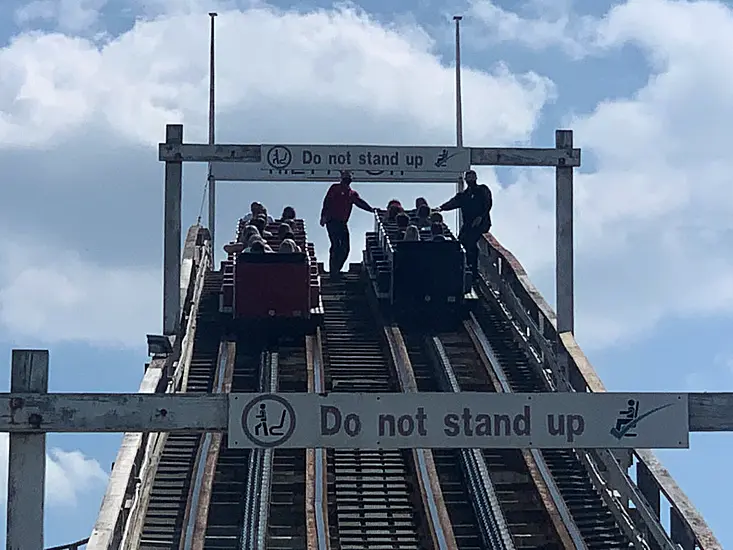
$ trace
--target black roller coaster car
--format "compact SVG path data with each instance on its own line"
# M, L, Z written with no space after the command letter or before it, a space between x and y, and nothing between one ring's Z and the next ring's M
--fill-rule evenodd
M477 298L471 287L471 274L467 267L464 248L447 227L443 226L443 240L433 240L430 228L421 228L419 241L405 241L396 223L388 219L386 211L378 210L375 214L375 230L366 234L366 248L364 252L364 264L379 300L388 303L393 314L408 314L412 317L422 312L431 315L447 313L465 314ZM417 221L415 212L408 212L414 225Z

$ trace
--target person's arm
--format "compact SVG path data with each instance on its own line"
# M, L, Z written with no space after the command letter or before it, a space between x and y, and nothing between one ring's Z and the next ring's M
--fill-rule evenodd
M456 194L454 197L445 203L438 207L438 211L449 211L454 210L460 207L460 194Z
M326 212L332 196L334 191L334 186L331 186L326 194L324 198L323 203L321 214L320 225L324 227L327 221L326 218Z
M363 210L369 212L374 212L374 208L372 207L363 199L360 196L356 195L353 200L354 201L354 205Z

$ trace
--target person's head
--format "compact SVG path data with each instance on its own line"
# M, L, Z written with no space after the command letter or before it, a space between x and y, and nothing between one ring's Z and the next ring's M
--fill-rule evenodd
M394 205L395 205L401 208L401 203L397 199L393 199L389 201L387 205L387 209L388 209Z
M264 243L264 240L258 232L257 233L253 233L249 235L245 243L248 247L251 247L253 243L259 241Z
M293 207L291 206L286 206L283 210L281 217L281 220L292 220L296 218L296 213Z
M261 239L259 240L255 240L249 247L251 252L256 253L264 253L265 251L265 243Z
M397 225L400 229L405 229L408 227L410 220L409 216L405 213L404 212L400 212L396 217L396 221Z
M433 222L430 227L431 235L435 236L436 235L443 235L444 232L443 225L442 223Z
M441 213L439 212L433 212L430 216L429 220L433 223L438 223L442 224L443 222L443 217Z
M266 219L258 216L253 219L252 218L251 225L257 228L259 234L263 233L266 227Z
M349 187L352 182L352 175L350 171L348 170L341 170L340 175L340 183L343 185Z
M242 241L247 243L252 235L260 236L260 232L259 232L258 228L253 225L247 225L244 230L242 234Z
M465 174L464 179L468 187L471 187L477 184L477 175L475 171L473 170L469 170L465 172Z
M417 209L417 215L419 219L424 220L428 218L430 214L430 209L428 205L424 204L425 205L420 205Z
M252 201L250 208L251 208L251 212L254 216L260 213L262 206L259 202L255 201L253 203Z
M392 203L387 210L387 217L389 221L395 220L397 216L401 213L403 213L403 209L399 203Z
M294 240L286 238L281 242L278 252L281 253L293 253L297 250Z
M419 229L414 225L409 225L405 231L404 240L407 241L420 241Z
M284 240L290 240L295 241L295 237L293 232L292 231L288 231L284 236Z
M418 197L415 201L415 207L418 211L422 206L424 206L428 207L428 203L426 199L423 197Z
M288 233L292 233L292 230L289 224L285 223L281 223L278 229L278 236L281 240L287 238L286 236Z

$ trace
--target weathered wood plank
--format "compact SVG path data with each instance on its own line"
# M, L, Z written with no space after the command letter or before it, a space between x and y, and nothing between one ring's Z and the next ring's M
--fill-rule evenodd
M1 393L0 398L0 431L15 433L20 432L34 433L55 432L107 432L181 432L222 431L226 429L229 406L227 394L141 394L137 393L105 394L50 393L46 394L16 393ZM690 431L721 432L733 431L731 412L733 408L733 392L712 394L700 393L687 394L690 405ZM487 393L486 398L489 402L494 393ZM302 395L297 393L289 393L283 397ZM539 397L544 394L531 394Z
M693 393L688 395L688 400L690 423L690 431L699 432L710 432L733 431L733 394L720 392L714 393Z
M46 456L46 434L14 433L10 435L9 448L6 523L7 537L6 544L7 550L24 550L34 548L44 548L44 515ZM49 355L48 350L13 350L11 370L11 392L36 392L40 395L48 391Z
M576 149L497 147L488 147L484 148L470 148L471 165L516 166L577 167L581 164L581 149ZM249 144L172 144L160 143L159 148L159 160L177 162L228 162L261 163L261 145ZM346 147L354 147L357 145L347 145Z
M531 148L509 148L487 147L485 148L471 148L471 165L513 166L578 167L581 162L581 149Z
M0 394L0 431L37 433L50 432L101 432L106 433L133 432L221 431L227 429L228 397L222 394L165 394L143 395L137 393L123 394L75 394L69 393L38 395L26 393L8 394Z
M172 144L160 143L159 148L159 161L186 162L240 162L261 163L261 145L229 144L217 144L213 145L203 144Z

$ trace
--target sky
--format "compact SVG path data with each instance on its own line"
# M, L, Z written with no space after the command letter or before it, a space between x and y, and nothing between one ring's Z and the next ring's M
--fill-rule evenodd
M0 367L7 391L12 347L50 348L50 391L137 391L146 358L145 334L161 332L163 165L157 161L157 144L164 139L166 123L184 123L184 141L207 141L208 11L217 10L217 141L244 143L363 143L409 145L449 145L455 142L452 14L463 13L464 140L467 146L554 146L554 129L573 128L575 145L583 149L583 163L575 179L576 337L610 391L733 391L733 187L728 180L733 164L727 145L733 111L733 9L728 3L671 1L475 0L364 0L357 4L180 0L4 0L0 5L0 151L4 188L0 215L0 350L6 359ZM478 169L478 174L494 191L493 234L518 257L548 301L554 303L554 175L551 169ZM50 435L48 441L46 544L62 544L89 535L121 437L117 435ZM733 491L733 478L716 477L733 452L733 438L726 434L692 434L689 450L659 451L659 455L725 546L733 547L726 494ZM273 214L291 203L308 222L319 256L324 259L328 239L317 223L324 183L219 183L217 209L217 247L233 236L236 222L254 199L265 203ZM391 197L410 203L421 194L434 205L451 197L448 185L356 185L370 203L384 206ZM201 212L205 175L204 165L185 165L183 232ZM359 260L370 217L357 211L352 218L352 261ZM0 439L0 466L7 468L7 437Z

